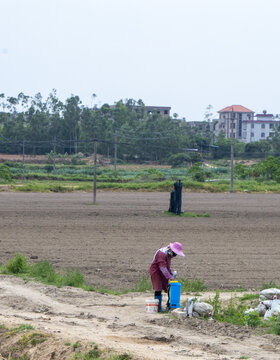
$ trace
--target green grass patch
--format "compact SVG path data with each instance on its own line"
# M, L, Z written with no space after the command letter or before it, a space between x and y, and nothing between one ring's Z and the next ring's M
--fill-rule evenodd
M239 301L244 302L242 301L246 301L250 300L248 301L259 299L259 294L244 294L243 296L239 298Z
M181 284L181 291L182 293L195 292L202 292L206 290L207 290L207 288L203 281L201 280L194 279L192 280L180 278L179 281Z
M164 211L164 214L173 217L171 216L180 217L210 217L210 214L208 213L201 213L187 212L183 212L179 215L176 215L175 213L167 211Z
M34 327L32 325L28 324L22 324L18 326L19 327L13 328L8 330L7 335L8 336L10 336L20 332L26 332L32 330L34 330Z
M87 285L83 286L83 289L87 291L91 291L112 295L121 295L133 292L142 292L151 291L152 289L152 285L150 280L147 276L143 276L138 279L135 284L133 288L118 290L109 289L104 287L95 287L91 285Z
M267 328L267 332L272 334L279 335L280 335L280 315L276 316L278 317L273 317L265 324Z
M37 263L29 264L27 262L27 258L20 253L18 251L14 257L14 258L8 260L7 265L0 268L2 273L14 275L22 277L25 281L34 280L47 284L59 287L68 286L79 288L88 291L93 291L115 295L120 295L132 292L143 292L152 290L152 286L149 278L145 276L138 279L133 288L120 290L113 290L106 288L99 288L85 284L84 276L79 270L65 269L55 270L53 266L47 261L41 261Z
M72 346L72 347L74 351L78 348L82 346L81 345L79 341L76 341Z
M173 189L174 181L179 178L183 181L183 189L188 189L192 191L215 192L230 192L229 168L224 166L212 166L202 169L206 178L206 182L194 181L191 173L187 168L153 167L137 165L127 165L125 166L118 166L117 177L114 176L114 170L111 168L98 166L97 171L97 189L103 189L125 191L169 191ZM93 170L93 166L87 165L83 165L57 164L54 174L52 164L25 164L25 181L22 180L22 163L5 162L11 174L13 181L11 184L11 188L16 191L51 192L92 191ZM234 179L234 191L239 192L269 192L280 193L280 184L273 180L257 179L253 178L248 180ZM1 183L7 183L0 178Z
M140 292L151 291L152 289L152 284L149 278L145 276L140 278L139 278L136 282L132 291L135 292Z
M261 290L263 290L271 288L278 288L280 287L279 283L278 285L274 280L272 280L266 283L265 281L262 285L261 288Z
M45 335L40 333L32 333L30 337L30 342L32 346L34 346L41 343L45 342L47 339Z
M34 192L61 192L84 191L92 191L93 185L91 178L77 179L71 176L69 177L57 180L34 180L18 181L11 184L11 189L15 191ZM160 192L170 192L173 188L174 180L152 181L145 181L145 182L133 179L124 179L120 178L116 179L108 179L100 178L97 182L97 189L119 191L147 191L151 192L155 191ZM221 192L230 192L230 180L218 180L214 182L198 182L187 179L183 181L183 188L193 191L200 191L216 193ZM274 182L264 183L251 180L243 181L237 180L234 184L234 192L267 192L280 193L280 184Z

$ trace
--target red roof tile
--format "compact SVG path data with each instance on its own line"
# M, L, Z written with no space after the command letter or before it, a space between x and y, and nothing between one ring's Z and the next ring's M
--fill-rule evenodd
M234 105L226 107L219 111L218 112L218 113L223 112L235 112L250 113L254 113L253 111L240 105Z

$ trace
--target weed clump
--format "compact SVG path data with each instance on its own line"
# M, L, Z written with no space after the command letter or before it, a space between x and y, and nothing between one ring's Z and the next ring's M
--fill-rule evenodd
M78 270L73 271L69 269L67 269L64 275L63 277L62 275L62 280L63 286L82 287L84 284L84 277L82 273Z
M6 266L6 269L9 273L16 274L27 272L26 271L28 267L27 264L27 259L21 253L17 252L14 258L9 260Z
M55 269L53 267L48 261L43 261L30 265L29 270L29 274L36 279L45 281L46 282L52 284L50 283L55 283L56 275Z
M280 315L276 316L278 317L271 317L268 322L268 326L269 328L268 332L276 335L280 335Z
M245 321L248 326L254 328L261 326L262 322L262 321L259 314L255 311L251 312L246 315Z

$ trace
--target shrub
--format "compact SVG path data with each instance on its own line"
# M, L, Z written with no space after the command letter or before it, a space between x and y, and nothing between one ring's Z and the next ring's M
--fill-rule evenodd
M205 180L205 176L203 171L202 170L198 170L198 171L193 173L192 175L192 179L198 182L204 182Z
M0 165L0 180L4 180L8 182L11 182L12 178L11 170L10 169L7 165L1 164Z
M174 167L178 167L183 166L191 162L189 155L188 157L188 154L182 153L178 153L180 154L175 154L170 156L167 161L169 165L171 165L174 169Z
M46 167L45 165L43 169L48 173L51 173L53 170L53 165L46 165Z
M17 252L14 258L9 260L6 266L7 271L14 274L24 273L27 269L28 268L27 261L26 257L25 257L21 254L18 252Z
M196 152L190 152L188 153L181 153L175 154L170 156L167 161L169 165L171 165L174 169L174 167L178 167L187 165L190 163L201 163L202 159L202 157L200 153Z
M248 168L247 166L239 163L234 166L234 171L235 175L241 179L243 179L247 178L249 173Z
M194 181L200 182L204 182L205 178L205 175L203 169L197 164L196 164L192 166L188 169L188 172L191 176Z

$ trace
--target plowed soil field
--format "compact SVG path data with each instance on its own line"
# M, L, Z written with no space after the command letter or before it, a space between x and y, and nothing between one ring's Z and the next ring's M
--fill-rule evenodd
M133 287L136 280L147 273L151 260L156 249L171 242L178 241L182 243L187 258L175 258L172 264L179 276L200 279L204 281L209 288L259 287L262 282L280 278L279 256L280 252L280 196L276 194L221 194L183 193L183 207L186 212L207 213L211 216L206 218L171 217L164 214L169 202L169 193L102 192L97 195L98 205L92 206L92 193L49 194L1 192L0 205L1 246L0 261L4 264L17 250L29 257L39 257L34 261L47 260L58 267L79 269L86 277L88 282L97 286L105 286L116 289Z

